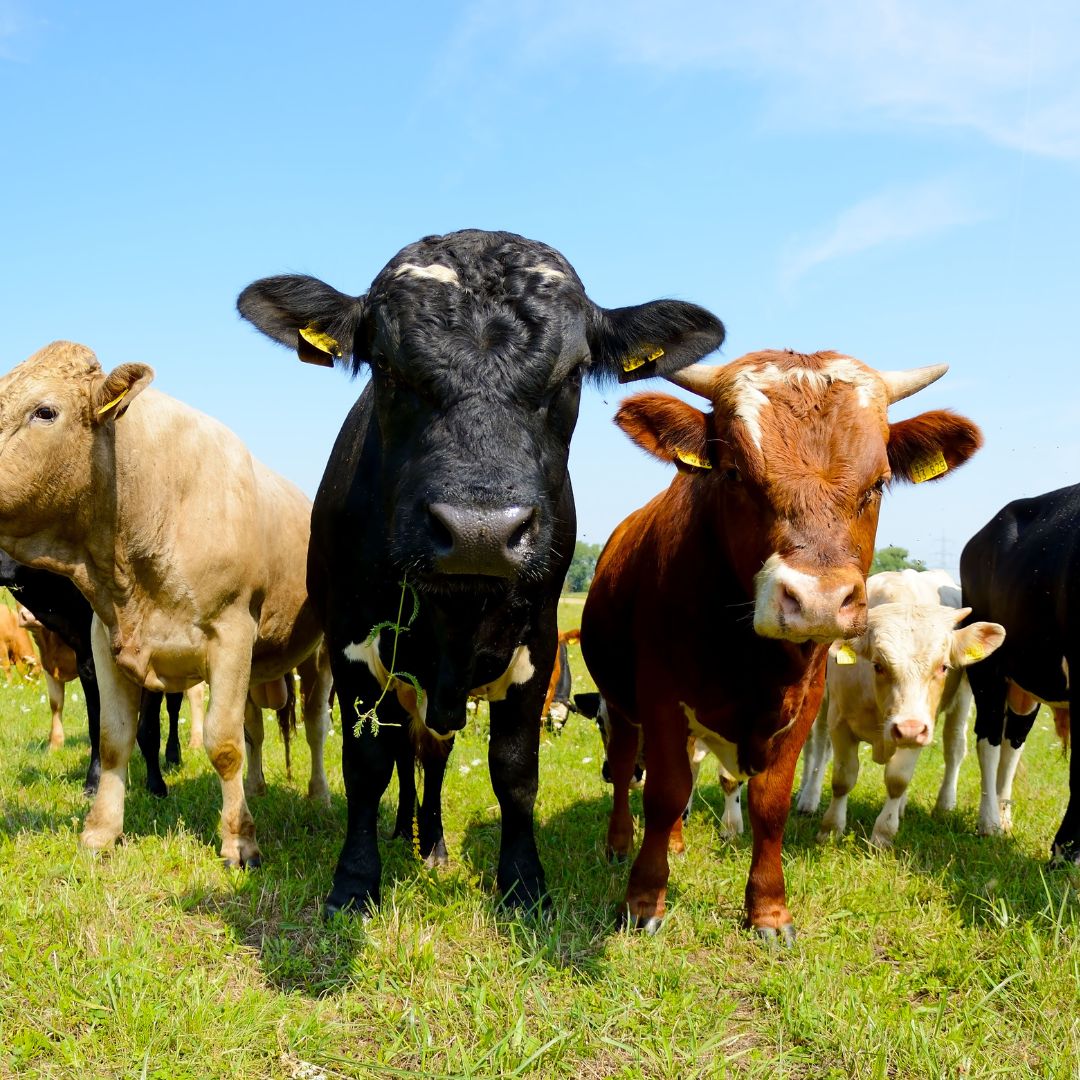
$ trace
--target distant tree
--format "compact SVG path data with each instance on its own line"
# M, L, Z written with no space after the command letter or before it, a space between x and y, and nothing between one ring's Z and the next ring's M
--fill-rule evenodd
M575 552L563 588L563 592L584 592L588 590L595 572L596 564L602 549L600 544L588 544L579 540L575 545Z
M922 560L910 558L908 550L897 546L890 546L875 550L870 572L895 571L909 568L919 571L927 570L926 564Z

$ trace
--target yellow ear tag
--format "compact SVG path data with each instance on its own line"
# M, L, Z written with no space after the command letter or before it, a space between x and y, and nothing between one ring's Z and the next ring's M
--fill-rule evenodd
M974 644L965 649L964 656L965 660L973 663L983 660L986 654L980 644Z
M316 349L335 357L339 357L343 354L340 344L331 336L318 330L314 327L299 328L298 334Z
M835 660L838 665L852 665L856 663L857 655L850 645L845 643L838 646L835 652Z
M98 416L102 415L116 406L125 398L131 388L128 387L117 397L102 407L98 411Z
M680 461L692 467L703 469L712 469L712 465L706 460L690 451L680 450L676 450L675 457Z
M911 478L914 483L921 483L932 479L948 471L948 466L940 450L933 454L914 463L912 467Z
M636 370L644 366L648 363L654 362L664 355L664 350L659 348L654 348L652 352L647 355L631 355L623 359L623 371L628 372Z

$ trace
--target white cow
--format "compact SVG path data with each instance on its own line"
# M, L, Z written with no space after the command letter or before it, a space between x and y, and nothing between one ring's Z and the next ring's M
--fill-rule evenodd
M89 348L55 341L0 379L0 546L22 562L69 576L93 606L92 644L101 698L101 781L81 839L92 850L110 846L123 830L126 767L135 738L141 688L177 692L205 679L212 690L203 739L222 786L221 855L231 865L257 865L261 858L242 783L245 705L250 691L269 683L265 696L276 698L275 684L293 667L320 689L304 695L314 708L304 719L314 754L310 795L329 801L321 750L328 724L329 670L316 656L321 634L305 588L311 502L294 486L253 459L237 437L218 422L151 388L152 368L129 362L106 374Z
M819 839L844 833L847 797L858 777L858 743L870 742L874 761L885 766L886 802L874 825L870 842L881 847L892 846L906 801L908 787L921 750L932 742L938 711L945 712L944 737L945 773L934 810L942 812L955 808L958 770L966 751L966 725L973 698L963 669L993 652L1004 641L1005 631L999 624L982 622L958 628L971 609L961 607L960 589L945 571L905 571L880 573L867 579L868 629L860 638L831 647L827 670L827 697L808 742L797 810L812 813L819 803L827 748L824 740L830 739L834 756L831 802L823 818Z

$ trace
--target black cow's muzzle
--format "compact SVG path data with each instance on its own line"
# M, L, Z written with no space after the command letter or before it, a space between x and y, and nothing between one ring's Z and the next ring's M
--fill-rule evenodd
M490 509L431 502L428 506L428 524L433 547L435 572L443 574L474 575L513 579L520 573L528 557L532 554L539 529L539 509L533 506Z

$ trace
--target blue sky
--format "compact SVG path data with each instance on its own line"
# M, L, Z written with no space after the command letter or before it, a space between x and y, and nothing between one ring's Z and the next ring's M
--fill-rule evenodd
M988 445L968 466L939 484L893 490L883 511L878 543L899 543L934 565L955 566L963 543L1007 500L1080 481L1080 397L1076 378L1080 177L1080 7L1072 3L788 2L490 2L395 5L250 2L174 5L0 0L0 308L4 370L60 336L89 343L106 367L136 359L154 365L158 387L227 422L263 460L314 494L334 436L360 388L341 373L306 367L237 320L233 300L250 280L282 271L311 273L356 294L399 248L425 234L465 227L506 228L557 246L574 264L595 301L612 307L668 295L703 303L723 318L730 334L720 359L762 347L837 348L882 369L950 362L944 380L894 409L895 416L953 406L982 424ZM609 422L622 391L586 392L571 459L582 538L596 542L668 481L668 472L637 451Z

